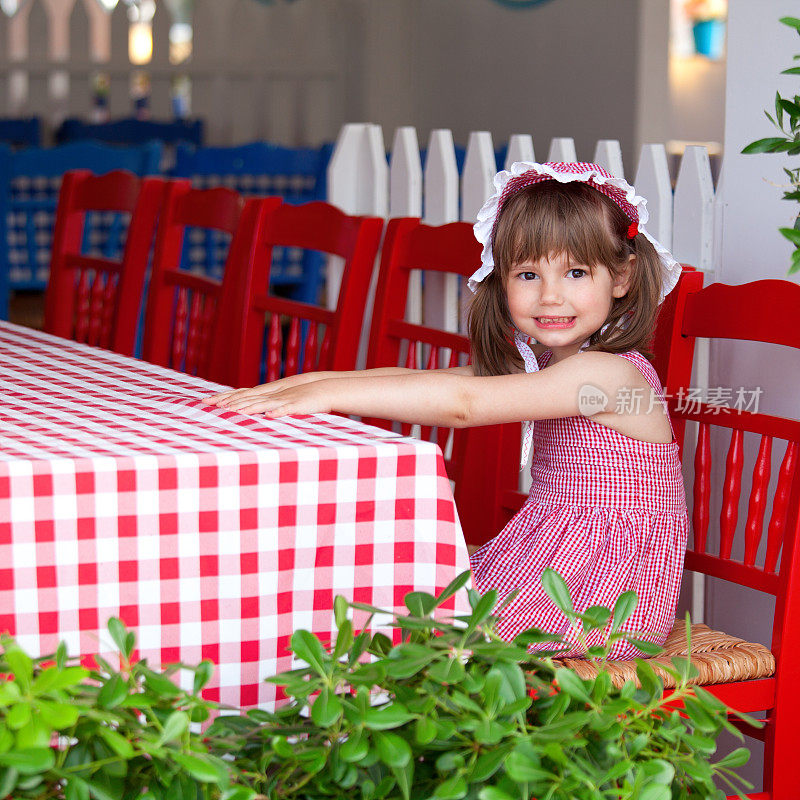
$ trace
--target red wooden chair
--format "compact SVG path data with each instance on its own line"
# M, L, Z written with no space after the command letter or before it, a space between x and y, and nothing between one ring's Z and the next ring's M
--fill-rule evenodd
M243 345L239 353L219 352L218 358L229 364L232 371L231 383L238 386L251 385L309 371L354 369L370 278L379 246L383 223L379 218L349 216L328 203L316 201L299 205L282 204L271 208L259 232L258 259L245 290L246 313L243 318ZM335 310L269 293L272 252L275 247L306 249L340 257L345 261Z
M766 727L760 730L737 724L745 733L764 741L764 791L750 796L759 800L788 800L798 797L794 760L798 738L796 727L800 711L800 556L800 468L800 422L750 410L687 400L692 368L684 350L669 358L669 404L673 419L699 424L694 453L692 540L686 554L685 568L775 597L770 653L763 645L742 642L724 633L694 626L692 656L700 671L698 682L730 706L745 713L766 712ZM800 303L800 287L787 281L764 280L738 286L715 284L687 296L678 320L680 334L691 348L698 337L766 342L800 349L800 332L795 324ZM712 469L723 480L718 525L712 526ZM739 518L743 481L750 482L744 519ZM629 662L611 662L611 669L630 675L633 669ZM727 450L724 465L712 463L712 453ZM781 461L775 478L771 481L773 453ZM682 626L677 625L670 638L683 639ZM696 648L698 633L710 646ZM573 669L582 670L586 664L569 663Z
M415 218L390 219L384 242L372 321L367 367L399 366L431 369L458 366L468 363L470 348L467 336L429 325L415 324L405 320L411 270L429 274L457 275L461 280L471 275L480 264L481 245L475 240L470 223L457 222L441 226L427 226ZM486 498L490 496L483 479L494 481L499 443L505 429L520 426L487 426L458 430L423 427L420 432L421 437L438 444L444 454L448 475L454 482L457 507L467 543L476 544L486 539L494 513ZM467 456L474 453L488 468L477 468ZM400 425L400 431L408 436L412 425ZM374 423L389 426L387 421L369 420Z
M233 373L231 363L240 344L245 293L255 261L257 244L267 212L281 203L278 198L252 199L245 203L235 191L225 188L202 190L192 188L188 179L170 182L165 195L164 208L157 234L153 266L147 300L143 354L144 360L225 384L232 383ZM192 246L186 231L195 229L219 231L230 236L223 278L219 281L183 268L189 261L186 250Z
M134 351L144 281L154 233L164 193L164 181L156 178L141 179L126 171L120 170L97 176L85 170L66 172L61 185L55 221L48 285L46 289L44 327L47 332L80 342L107 348L131 356ZM125 234L122 217L130 215ZM88 216L102 224L89 225Z

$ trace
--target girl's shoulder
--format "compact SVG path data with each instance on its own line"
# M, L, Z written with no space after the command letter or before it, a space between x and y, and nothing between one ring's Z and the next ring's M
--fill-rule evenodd
M664 389L652 363L639 351L631 350L618 354L595 351L580 352L560 363L570 362L582 372L586 371L587 379L599 380L602 376L609 385L639 384L643 389L646 384L657 393L661 393ZM549 365L552 355L552 350L546 350L536 359L541 370Z

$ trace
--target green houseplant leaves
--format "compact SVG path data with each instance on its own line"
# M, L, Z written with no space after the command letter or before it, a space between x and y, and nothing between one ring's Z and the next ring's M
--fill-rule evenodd
M369 615L388 612L336 598L336 631L328 643L305 631L295 631L290 644L301 666L268 679L281 686L288 700L274 711L222 709L198 696L213 670L207 661L195 667L175 665L157 673L143 661L131 663L135 637L116 619L108 627L121 653L118 670L101 658L93 671L71 663L62 645L53 659L32 659L9 637L2 640L0 695L0 797L78 800L205 800L354 798L404 800L576 800L661 800L724 797L714 785L744 786L734 772L749 756L742 748L713 764L716 735L725 728L740 737L723 704L703 689L689 687L689 663L674 664L679 685L667 703L660 682L646 660L638 663L639 689L630 682L618 691L602 669L595 680L583 680L543 652L529 653L531 643L558 650L557 637L532 630L507 643L494 634L496 596L467 590L471 612L449 619L440 607L470 581L466 572L437 597L417 591L406 596L407 613L394 618L392 639L380 632L354 631L349 610ZM600 665L621 633L619 627L635 608L635 596L623 594L613 610L594 608L577 615L562 577L548 571L542 581L553 600L572 621L578 638L603 630L606 642L596 655ZM179 669L192 671L192 692L180 688L174 680Z
M766 118L781 132L781 136L764 138L751 143L742 150L743 154L766 153L785 153L790 156L800 155L800 95L796 95L792 98L781 96L780 92L776 92L774 116L765 110ZM779 232L793 244L794 250L791 257L790 275L800 270L800 213L797 213L793 227L779 227ZM783 199L800 203L800 167L783 169L789 183L788 189L783 193ZM793 17L782 17L780 22L800 33L800 19ZM800 65L784 69L781 74L800 75ZM800 54L794 56L794 60L800 61Z

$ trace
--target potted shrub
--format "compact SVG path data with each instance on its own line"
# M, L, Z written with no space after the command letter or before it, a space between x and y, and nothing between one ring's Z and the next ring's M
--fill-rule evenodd
M289 701L273 712L256 710L217 717L203 733L191 722L204 722L214 707L197 696L212 669L206 661L195 669L194 692L182 691L169 680L177 666L158 674L141 662L129 664L134 638L115 620L109 626L122 654L120 671L104 661L91 673L68 663L62 647L51 665L33 661L6 639L0 668L13 673L0 692L0 796L62 798L74 800L213 798L244 800L255 798L364 798L472 800L635 798L653 800L724 797L714 786L715 777L730 786L741 785L733 770L748 759L743 748L714 763L715 737L724 728L742 737L728 721L724 706L704 690L687 685L693 671L688 663L676 659L674 669L679 681L670 705L663 701L661 683L644 659L637 667L641 688L629 683L617 691L603 670L595 680L582 680L545 655L532 657L526 646L535 642L554 644L554 637L530 630L508 644L495 637L491 613L497 596L469 591L471 613L447 621L435 611L470 579L466 572L437 597L415 591L406 597L407 614L395 617L396 645L383 633L356 632L347 614L351 607L370 614L387 612L336 599L337 636L328 648L308 631L295 631L290 646L305 665L269 679L283 687ZM601 662L637 602L631 592L621 596L613 611L595 606L583 614L573 613L565 582L550 571L544 576L549 595L574 621L578 631L608 630L608 644L590 653ZM59 733L58 746L48 747L51 733ZM642 640L641 647L652 653L654 646Z

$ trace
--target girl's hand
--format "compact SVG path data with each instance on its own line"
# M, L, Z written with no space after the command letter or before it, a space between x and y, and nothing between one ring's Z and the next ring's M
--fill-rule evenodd
M267 417L272 418L300 414L330 413L332 409L332 393L327 391L325 385L328 381L317 380L293 385L280 381L261 387L253 388L265 390L255 394L252 390L241 390L229 397L224 406L228 410L247 415L263 413Z
M254 401L260 398L269 396L288 388L302 385L328 377L328 373L319 372L301 374L292 376L268 383L252 387L229 390L210 396L202 398L203 402L223 408L230 408L244 400Z

